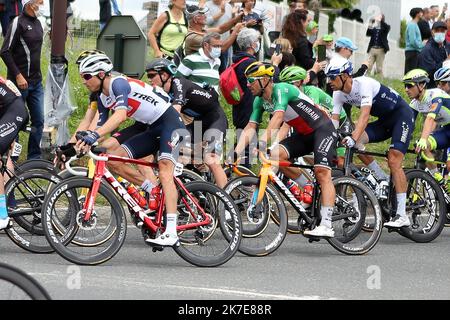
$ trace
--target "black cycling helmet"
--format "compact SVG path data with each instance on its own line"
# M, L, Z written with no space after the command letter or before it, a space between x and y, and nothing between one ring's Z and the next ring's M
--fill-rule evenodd
M159 73L161 71L165 71L171 75L175 75L177 68L175 64L169 60L164 58L157 58L148 63L145 70L147 72L151 70L153 70Z

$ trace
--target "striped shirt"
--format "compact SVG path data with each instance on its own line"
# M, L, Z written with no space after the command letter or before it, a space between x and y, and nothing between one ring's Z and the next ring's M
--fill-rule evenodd
M219 68L221 63L219 58L212 59L206 56L201 48L198 53L196 53L186 56L181 62L178 68L177 75L176 73L175 77L183 77L190 80L200 86L203 86L203 83L209 84L211 86L218 92L219 80Z

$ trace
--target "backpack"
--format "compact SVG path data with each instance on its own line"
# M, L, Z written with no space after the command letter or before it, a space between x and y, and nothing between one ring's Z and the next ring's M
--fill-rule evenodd
M243 96L243 90L240 85L235 71L235 68L242 62L249 59L249 57L245 57L224 70L220 76L219 83L220 88L223 95L228 104L234 105L238 104L241 100Z
M187 37L193 34L199 34L196 32L188 32L185 37L181 45L175 50L172 62L178 67L183 59L184 59L186 55L185 52L185 42Z

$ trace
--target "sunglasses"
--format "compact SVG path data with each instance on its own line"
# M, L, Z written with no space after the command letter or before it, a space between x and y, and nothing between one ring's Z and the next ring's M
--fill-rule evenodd
M405 88L410 89L416 86L416 84L412 83L406 83L405 86Z
M326 76L332 81L333 81L338 77L341 75L329 75L331 76Z
M444 81L439 81L437 84L441 86L444 86L450 82Z
M152 79L159 74L157 73L147 73L147 75L148 79Z
M256 80L263 79L263 77L248 77L247 80L248 83L251 84L255 82Z
M94 75L90 74L82 74L81 76L84 80L88 81L94 77Z

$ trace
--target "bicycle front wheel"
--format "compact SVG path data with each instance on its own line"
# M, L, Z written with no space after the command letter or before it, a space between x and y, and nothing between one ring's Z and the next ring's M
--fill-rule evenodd
M0 263L0 300L50 300L51 298L47 292L36 280L19 269L3 263Z
M73 263L83 265L94 265L103 263L115 256L125 241L126 231L126 219L123 207L111 188L102 183L95 198L92 212L89 220L85 220L84 204L88 197L88 191L92 186L92 179L81 177L73 177L57 184L48 194L43 205L45 209L42 213L43 228L47 239L54 250L65 259ZM82 238L91 243L98 243L98 245L81 247L72 240ZM75 204L73 198L77 199Z
M382 227L382 217L381 210L376 197L363 183L355 179L347 177L342 177L332 180L336 190L336 197L334 211L332 217L332 227L335 232L335 237L326 239L334 248L343 253L350 255L361 255L366 253L373 249L381 237ZM369 230L364 228L366 224L374 227ZM315 209L320 211L320 208Z
M185 185L189 194L182 193L178 200L178 227L184 226L188 229L178 232L180 240L180 245L174 249L178 255L191 264L202 267L215 267L223 264L230 260L238 250L242 234L242 223L238 211L231 198L220 188L210 183L202 181L194 181ZM204 221L205 213L211 221L208 225L192 228L187 227L190 223ZM227 235L217 228L220 221L228 220L230 228L227 229Z

